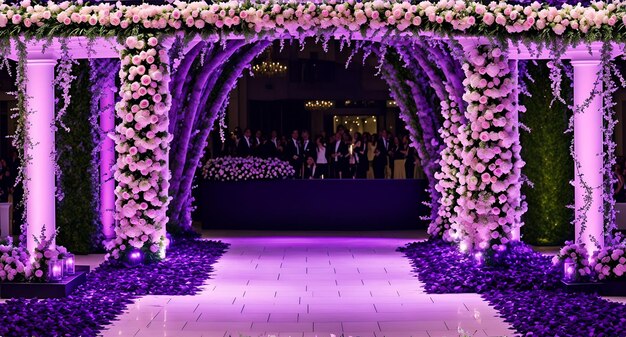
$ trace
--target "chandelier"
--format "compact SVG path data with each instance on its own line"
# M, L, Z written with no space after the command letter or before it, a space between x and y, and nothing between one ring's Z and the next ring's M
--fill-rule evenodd
M275 61L272 60L272 46L269 46L263 54L266 58L262 61L252 66L252 71L254 75L268 77L278 76L282 76L286 74L287 70L287 66L282 64L281 62Z
M325 110L333 107L334 106L334 102L333 101L321 100L315 100L313 101L306 101L305 104L305 109L310 110Z

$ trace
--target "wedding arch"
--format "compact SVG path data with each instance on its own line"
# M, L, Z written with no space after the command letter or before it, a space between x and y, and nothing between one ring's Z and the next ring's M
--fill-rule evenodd
M586 243L589 251L600 249L614 222L612 194L608 192L610 167L614 163L610 93L613 88L611 59L621 53L626 35L626 6L614 3L554 7L536 2L528 5L500 2L448 1L411 3L407 1L244 2L197 2L162 5L83 4L78 2L32 4L26 0L17 5L0 4L0 38L2 55L17 61L18 128L15 143L25 166L20 174L24 182L26 211L23 240L31 253L35 247L34 234L43 230L51 238L55 230L55 121L61 113L55 113L55 83L72 78L55 79L55 64L65 64L73 58L119 58L119 101L110 93L99 94L102 128L110 132L111 140L103 142L101 157L101 211L106 234L111 236L108 256L122 260L131 249L140 249L152 260L165 255L167 210L174 205L176 220L183 219L190 200L186 189L191 183L184 172L191 169L184 161L169 161L171 141L189 143L190 138L207 133L225 103L230 89L243 70L272 40L316 38L375 42L385 47L374 50L383 60L388 47L402 58L406 70L416 78L394 83L400 70L383 64L383 69L421 157L430 159L426 168L431 179L430 193L435 196L430 234L459 244L462 250L495 252L520 239L521 216L526 207L520 189L522 184L518 113L518 60L551 59L553 87L558 94L562 60L572 60L574 97L572 125L574 136L572 151L575 163L575 227L577 242ZM226 62L237 52L239 70L220 84L220 91L204 91L213 79L211 63L195 73L194 83L204 83L190 100L215 100L202 119L184 120L185 114L173 115L168 112L198 107L186 101L171 101L190 82L176 78L176 70L185 77L193 59L186 56L213 52L211 62ZM420 77L437 93L444 122L440 125L424 101L416 81ZM203 150L196 145L189 154L192 158ZM103 76L108 87L114 86L113 77ZM435 63L423 62L433 56ZM114 181L108 175L111 167Z

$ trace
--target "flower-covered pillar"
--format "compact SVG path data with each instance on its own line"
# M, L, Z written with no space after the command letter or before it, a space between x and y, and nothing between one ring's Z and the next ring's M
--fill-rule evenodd
M102 225L105 239L113 239L115 236L114 228L115 222L114 216L115 202L115 181L112 176L115 163L115 142L105 134L115 131L115 80L112 74L104 78L104 82L101 89L99 107L100 105L99 116L100 128L105 135L102 140L100 151L100 218Z
M602 96L596 93L602 92L602 82L597 80L601 67L601 62L598 50L594 50L593 54L585 53L571 61L574 71L574 151L575 173L574 185L575 197L575 237L577 243L584 243L590 254L597 248L603 247L604 241L604 230L603 175L603 117Z
M463 83L466 89L463 98L468 104L465 114L468 123L461 130L459 137L463 146L460 178L459 195L459 205L456 209L457 222L461 225L462 248L477 250L500 250L514 238L514 232L521 223L521 219L525 206L521 194L521 169L524 164L521 158L517 120L517 99L515 95L516 78L507 55L499 46L491 44L483 44L470 40L464 43L465 62L463 68L466 77Z
M121 99L116 105L116 113L121 121L115 128L115 149L118 155L114 175L117 185L115 189L116 199L116 219L118 223L115 228L116 237L107 247L109 251L108 257L125 260L130 251L141 252L145 261L157 260L163 257L166 241L164 229L168 220L166 213L170 199L168 193L170 174L168 164L169 145L171 137L168 131L169 122L168 113L171 100L169 93L169 59L166 47L160 45L158 37L151 34L141 34L127 38L121 51L120 92Z
M55 88L54 83L56 59L52 58L34 58L41 55L41 51L34 51L25 62L25 93L27 100L25 123L26 139L24 148L25 162L25 178L24 182L26 199L26 242L28 251L33 255L37 244L35 237L39 237L43 229L46 238L53 238L56 231L56 225L55 148Z

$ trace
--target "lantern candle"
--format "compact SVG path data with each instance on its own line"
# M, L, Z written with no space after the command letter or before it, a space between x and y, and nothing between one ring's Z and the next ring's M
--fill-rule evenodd
M65 274L68 275L74 275L75 273L75 258L73 254L69 253L67 255L66 253L65 264Z
M567 282L572 282L576 280L576 265L575 263L570 261L566 261L565 263L564 261L564 280Z
M55 258L54 258L50 260L49 260L48 264L49 268L49 280L52 282L57 282L62 280L63 278L63 271L64 267L62 261Z
M474 254L474 255L477 265L482 265L484 261L482 252L478 252Z

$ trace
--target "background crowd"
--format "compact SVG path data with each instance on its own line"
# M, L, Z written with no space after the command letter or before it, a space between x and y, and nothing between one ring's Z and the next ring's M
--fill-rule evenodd
M410 146L410 140L408 135L394 135L386 130L382 130L376 134L354 132L350 134L344 126L340 125L332 136L322 132L313 137L307 130L293 130L290 135L279 136L276 131L271 131L267 136L261 131L253 132L249 129L235 129L217 152L222 156L237 156L241 157L256 156L263 158L279 158L289 162L296 172L296 178L309 179L325 179L329 178L340 179L383 179L387 178L400 179L423 179L423 173L415 149Z

